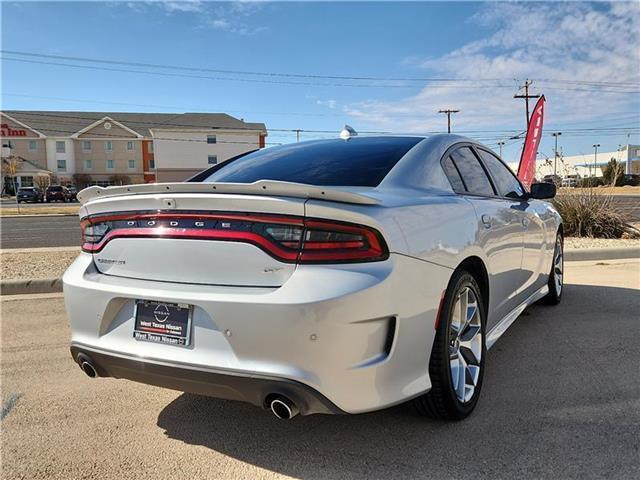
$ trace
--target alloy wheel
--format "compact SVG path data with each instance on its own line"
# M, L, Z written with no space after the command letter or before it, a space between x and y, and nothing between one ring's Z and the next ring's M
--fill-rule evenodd
M562 240L559 235L556 242L554 257L554 266L553 266L555 286L556 288L556 295L560 296L563 286L563 249Z
M476 295L470 287L464 287L458 294L452 310L449 335L449 357L452 385L458 399L461 403L465 403L472 399L480 376L482 349L482 323Z

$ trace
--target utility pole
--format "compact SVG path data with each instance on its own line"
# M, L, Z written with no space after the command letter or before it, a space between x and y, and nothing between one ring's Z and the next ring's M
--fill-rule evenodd
M496 144L499 146L499 155L502 160L503 149L503 145L504 147L505 143L504 141L500 141Z
M299 142L300 140L300 134L301 130L299 129L297 129L295 130L296 134L296 141Z
M562 136L562 132L556 132L552 133L552 136L555 137L554 159L554 183L557 172L557 168L558 150L558 136Z
M514 98L518 99L519 98L525 98L526 114L526 125L528 131L530 119L529 112L529 98L538 98L542 95L529 95L529 87L534 83L527 78L523 85L518 88L524 89L524 95L518 94L514 94Z
M457 110L448 109L444 110L439 110L438 114L439 113L443 113L447 115L447 132L451 134L451 114L460 112L460 110Z
M594 177L598 176L597 175L596 173L597 171L597 151L601 144L593 144L594 150Z

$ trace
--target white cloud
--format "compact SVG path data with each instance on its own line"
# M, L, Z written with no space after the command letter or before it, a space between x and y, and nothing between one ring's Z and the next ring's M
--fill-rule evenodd
M547 120L552 123L589 119L608 112L639 110L638 95L609 93L616 87L604 87L594 92L594 87L568 83L544 82L545 79L569 81L581 80L596 82L626 82L637 85L624 90L638 91L640 82L640 3L636 2L592 5L583 3L487 3L469 22L470 27L477 25L492 32L485 38L471 42L438 58L421 59L414 57L405 60L405 64L412 64L424 70L427 77L485 79L503 79L499 82L489 80L446 86L428 82L417 94L395 101L372 99L347 105L346 112L369 125L396 131L420 132L442 130L445 120L437 111L443 108L461 109L453 121L458 129L494 129L505 126L524 126L524 106L512 98L520 80L534 78L534 93L544 91L547 101ZM481 89L467 87L474 84L487 85Z
M198 23L202 26L241 35L251 35L267 30L264 26L251 25L250 18L261 10L263 2L239 0L230 2L209 2L201 0L148 0L146 1L131 1L127 3L128 7L137 11L141 11L148 7L161 9L168 15L194 15Z
M331 109L335 109L337 105L337 101L334 99L329 99L327 100L317 100L316 103L317 105L329 107L327 108Z

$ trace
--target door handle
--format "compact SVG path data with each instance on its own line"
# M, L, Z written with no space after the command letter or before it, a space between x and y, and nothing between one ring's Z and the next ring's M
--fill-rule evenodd
M489 215L485 214L484 213L481 217L481 220L485 228L490 228L492 225L491 218Z

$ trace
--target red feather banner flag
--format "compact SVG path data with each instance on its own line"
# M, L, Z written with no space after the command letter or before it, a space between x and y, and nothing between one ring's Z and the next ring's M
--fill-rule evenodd
M528 191L534 180L535 176L535 172L536 158L538 149L542 135L544 114L545 99L544 94L538 101L535 106L532 113L522 152L517 175Z

